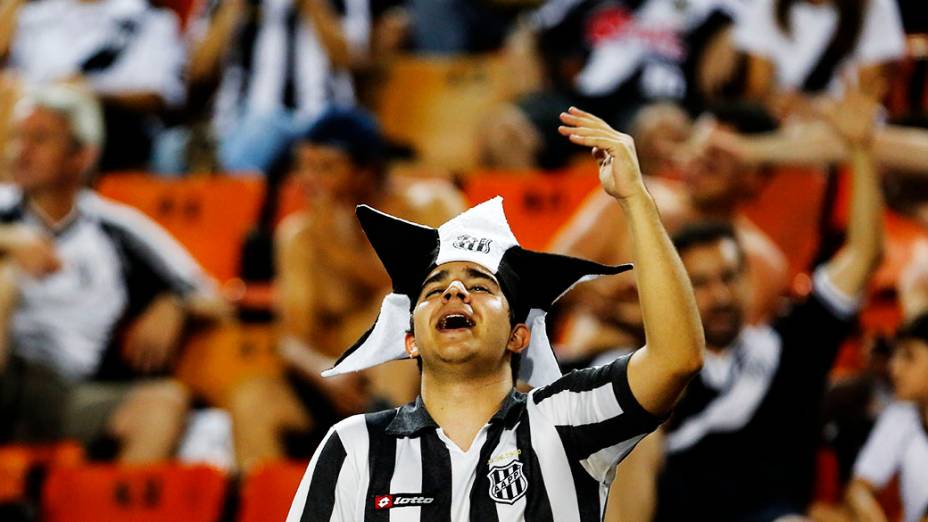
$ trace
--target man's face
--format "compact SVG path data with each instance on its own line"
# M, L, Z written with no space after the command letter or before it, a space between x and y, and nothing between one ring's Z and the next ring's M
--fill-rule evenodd
M683 174L688 191L697 207L704 209L728 208L739 201L753 196L762 184L763 174L760 169L747 165L731 152L718 147L710 146L693 157L682 166ZM734 132L732 127L721 125L721 129Z
M341 149L333 146L308 143L300 143L296 146L295 157L294 174L305 195L311 198L327 198L338 199L348 196L353 193L356 188L360 174L348 154Z
M451 262L436 267L426 279L413 312L414 344L422 359L424 368L451 367L462 369L468 373L481 373L498 369L500 365L508 366L507 351L520 351L524 346L513 344L508 302L494 276L480 265L469 262Z
M896 347L890 360L890 371L897 398L905 401L923 401L928 400L928 344L923 341L914 339L907 339L899 342Z
M36 108L15 122L13 137L11 141L12 173L14 182L27 192L45 189L73 183L79 179L85 167L83 150L71 133L66 119L53 111L42 108Z
M743 266L737 244L732 239L724 239L711 243L689 247L680 255L692 284L697 304L702 321L708 346L717 350L727 348L738 336L743 326L744 319L745 288L743 279Z

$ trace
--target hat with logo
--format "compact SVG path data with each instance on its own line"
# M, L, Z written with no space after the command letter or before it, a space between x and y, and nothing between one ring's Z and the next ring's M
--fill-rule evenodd
M530 344L524 353L519 378L533 386L547 385L562 376L545 330L545 316L554 303L575 284L604 275L617 274L633 268L630 264L611 266L566 256L530 251L520 247L506 220L501 197L496 197L466 211L435 229L400 219L363 205L357 207L357 215L361 225L392 281L392 292L383 299L379 315L373 326L339 358L334 367L322 373L326 377L369 368L385 362L407 358L405 336L410 324L410 315L426 279L435 267L452 262L472 262L485 268L496 277L517 322L526 324L531 332Z

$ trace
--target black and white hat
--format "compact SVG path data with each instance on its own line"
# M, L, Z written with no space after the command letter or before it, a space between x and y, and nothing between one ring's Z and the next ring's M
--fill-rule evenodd
M518 322L526 323L531 332L530 345L524 353L519 378L535 387L548 384L561 376L558 366L545 330L545 316L557 299L577 283L605 275L617 274L633 268L629 265L609 266L571 257L531 251L521 248L509 227L503 210L502 197L496 197L468 210L435 229L390 216L365 205L358 206L356 212L362 227L392 280L392 292L384 298L377 321L360 339L339 358L334 367L322 373L326 377L369 368L385 362L407 358L405 347L405 335L410 323L410 314L426 278L434 268L445 263L463 261L479 264L496 276Z

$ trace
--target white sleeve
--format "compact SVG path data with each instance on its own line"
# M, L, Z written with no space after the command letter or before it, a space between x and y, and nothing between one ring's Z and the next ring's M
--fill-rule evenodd
M906 427L908 414L905 405L892 404L881 414L865 445L858 456L854 466L854 477L862 479L879 488L887 484L901 464L901 460L903 448L903 439L908 435Z
M895 60L902 57L905 52L905 35L897 5L895 0L870 0L866 16L856 51L856 59L861 65L874 64Z
M180 32L178 19L174 13L163 9L149 11L140 20L139 34L127 51L127 55L120 60L118 73L96 75L93 80L94 87L98 92L117 94L121 92L136 91L155 92L169 105L178 105L185 100L185 86L183 80L183 69L186 59L186 48Z
M311 460L296 492L285 522L299 522L305 519L316 521L343 522L352 522L357 519L356 507L359 481L354 467L351 463L337 430L333 426L319 445Z
M354 53L361 56L367 56L369 53L369 44L371 25L369 6L368 0L345 0L345 14L342 21L342 29L349 45Z
M782 36L775 20L773 0L754 0L751 4L743 8L735 26L733 37L734 44L739 50L760 56L769 57L773 54L771 48Z

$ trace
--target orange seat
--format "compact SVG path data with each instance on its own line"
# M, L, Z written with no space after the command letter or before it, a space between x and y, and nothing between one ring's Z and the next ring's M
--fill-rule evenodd
M469 56L465 57L404 57L391 64L376 111L388 137L414 146L424 163L452 169L472 169L478 163L475 142L480 122L495 105L507 98L509 86L503 61L497 56L481 57Z
M105 196L137 208L155 220L176 238L210 274L223 282L238 275L241 249L244 238L256 223L263 200L265 187L263 178L254 176L232 177L221 176L166 179L144 174L112 174L102 178L97 189Z
M281 374L283 367L276 350L276 336L271 324L222 324L194 334L188 342L177 366L176 376L196 394L214 405L223 406L228 394L238 383L255 376L276 376Z
M599 183L594 166L555 173L529 172L525 173L501 172L479 172L470 177L464 187L465 194L472 205L499 195L503 196L508 222L523 248L543 250L561 227L565 224L592 191L598 187Z
M285 519L299 484L307 466L307 462L273 462L262 466L249 474L242 487L239 515L239 522L260 522Z
M78 443L70 441L65 442L37 445L14 444L0 447L0 503L13 502L23 499L26 494L26 483L29 472L38 467L52 467L77 465L83 461L83 449Z
M110 521L133 522L163 521L208 522L218 521L222 513L227 484L223 472L207 466L185 466L173 463L144 466L91 465L67 468L55 468L49 475L45 484L42 504L43 520L50 522L86 522Z

